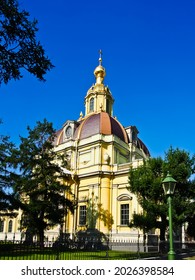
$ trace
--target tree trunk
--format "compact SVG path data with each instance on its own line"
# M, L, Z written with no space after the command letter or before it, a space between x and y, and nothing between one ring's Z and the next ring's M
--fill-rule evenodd
M44 246L44 231L41 227L41 229L39 229L39 237L40 247L43 248Z
M160 241L165 241L165 237L166 227L162 226L160 229Z
M160 229L160 238L159 251L163 254L167 252L167 248L165 239L166 227L166 217L162 217L161 215L161 221L162 219Z

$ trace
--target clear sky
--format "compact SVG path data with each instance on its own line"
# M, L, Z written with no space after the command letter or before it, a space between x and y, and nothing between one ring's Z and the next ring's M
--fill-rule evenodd
M81 110L84 114L84 98L88 89L95 81L93 71L98 64L99 48L103 50L103 65L106 69L105 84L109 86L115 100L114 107L114 115L124 126L135 125L139 131L139 136L149 149L153 157L163 156L171 145L195 154L195 21L195 1L165 0L102 0L96 1L82 0L21 0L20 2L23 8L30 12L32 18L37 18L39 28L38 37L55 67L45 76L46 82L40 82L25 71L23 80L14 81L0 87L0 117L3 121L3 125L0 125L0 134L9 135L12 141L19 145L19 136L27 136L26 126L34 127L37 121L42 121L45 117L48 121L53 122L54 128L59 129L66 120L77 120Z

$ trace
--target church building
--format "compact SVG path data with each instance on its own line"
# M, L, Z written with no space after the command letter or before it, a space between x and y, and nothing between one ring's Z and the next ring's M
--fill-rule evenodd
M61 129L57 131L57 135L55 143L55 152L64 152L67 156L69 168L73 179L71 184L71 188L78 205L74 215L69 215L66 219L63 231L67 233L74 234L78 231L84 229L88 226L87 221L87 209L90 201L95 209L99 204L105 213L111 216L113 221L111 226L98 219L95 222L95 227L100 231L111 236L115 239L128 239L137 236L137 229L132 229L128 226L134 212L137 213L141 210L136 197L127 190L129 170L131 167L135 168L143 163L143 159L149 158L150 154L145 144L140 140L136 126L129 125L128 127L124 127L113 115L113 109L114 99L108 86L105 86L104 79L106 75L106 71L102 64L102 58L100 50L99 65L94 69L95 82L89 89L86 94L84 101L85 105L85 114L80 113L80 118L77 120L67 120Z
M73 214L68 213L64 220L64 225L49 230L44 234L47 240L52 241L57 239L60 231L74 236L77 231L86 229L90 222L87 213L90 204L92 208L91 219L94 227L105 234L109 234L114 240L137 240L138 230L129 227L129 222L131 221L133 213L139 213L141 208L135 195L131 193L127 188L130 167L134 168L143 164L143 160L149 158L150 154L146 146L138 136L138 130L136 126L132 125L125 127L113 116L113 111L114 99L108 86L105 86L104 79L106 75L106 71L102 64L102 55L100 50L99 64L94 71L95 81L88 90L84 98L85 110L84 114L80 113L79 120L68 120L64 123L63 127L56 132L56 137L54 145L56 153L64 153L67 157L68 166L66 171L69 175L70 179L68 183L71 187L73 198L77 202L77 206ZM5 232L7 240L13 240L13 234L16 239L21 239L21 233L19 227L21 216L21 210L15 219L7 218L0 227L0 239L4 239ZM99 218L93 217L93 209L96 214L99 206L110 221L106 221Z

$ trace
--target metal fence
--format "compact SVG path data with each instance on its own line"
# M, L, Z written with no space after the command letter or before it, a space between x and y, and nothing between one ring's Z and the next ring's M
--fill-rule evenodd
M101 242L99 240L89 239L82 239L78 241L67 240L63 242L56 241L56 242L47 241L42 244L35 242L31 243L18 241L0 241L0 260L100 260L98 259L123 260L138 259L142 258L159 256L167 253L169 249L168 242L163 242L157 246L150 246L137 243L133 242L111 242L107 241ZM182 243L176 242L174 246L176 253L184 252L188 252L195 251L195 243Z
M109 242L100 242L96 240L80 240L76 242L71 241L63 242L44 242L44 244L40 244L39 242L35 242L31 243L15 241L0 241L0 260L84 260L113 259L117 260L122 259L126 260L129 259L135 259L140 258L141 254L142 254L139 249L139 245L134 243L132 244L125 242Z

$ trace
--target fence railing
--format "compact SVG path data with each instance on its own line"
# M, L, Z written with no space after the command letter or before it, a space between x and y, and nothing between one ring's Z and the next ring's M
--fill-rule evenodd
M55 242L47 241L42 244L38 242L32 242L32 243L16 241L0 241L0 260L94 260L103 259L124 260L137 259L155 256L163 254L167 254L169 249L168 242L162 242L157 246L150 246L137 243L125 242L101 242L96 240L90 239L92 240L83 240L75 241L69 240L62 242ZM178 253L183 251L188 252L195 251L195 243L190 242L184 243L176 242L174 246L176 253Z
M126 260L129 259L135 259L140 258L142 252L138 251L139 245L134 243L133 245L126 243L122 244L122 242L118 243L98 242L94 240L80 240L76 242L44 242L44 244L41 244L38 242L29 243L16 241L0 241L0 260L59 260L82 260L113 259L117 260L122 259Z

